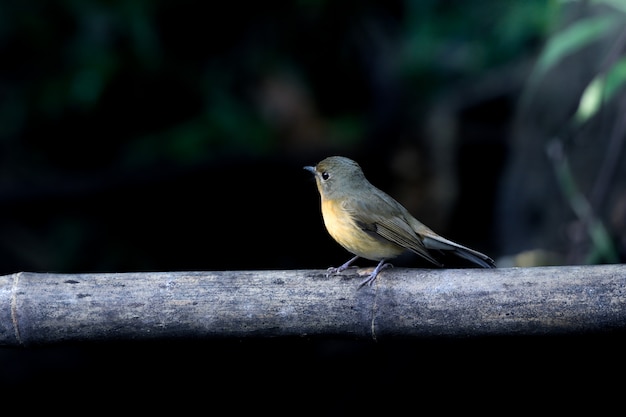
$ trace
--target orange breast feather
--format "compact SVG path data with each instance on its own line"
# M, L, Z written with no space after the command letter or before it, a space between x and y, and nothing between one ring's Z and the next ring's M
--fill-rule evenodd
M358 256L375 261L396 257L405 250L397 245L380 237L376 237L372 234L364 231L357 225L351 215L342 207L341 203L335 200L322 200L322 212L325 225L330 235L343 247L350 252Z

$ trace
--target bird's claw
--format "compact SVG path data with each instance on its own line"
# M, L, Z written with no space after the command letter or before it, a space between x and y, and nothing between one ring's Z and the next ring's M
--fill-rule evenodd
M364 280L359 284L358 289L359 289L364 286L367 285L371 287L375 281L379 273L384 269L389 268L393 268L393 265L389 263L383 263L375 268L373 272Z
M349 268L354 261L358 259L358 256L355 256L342 265L338 267L331 267L327 269L326 275L327 279L330 275L332 275L338 274L345 270Z
M341 269L338 267L330 267L326 270L326 274L325 274L327 278L331 276L331 275L335 275L341 272Z
M341 267L329 267L326 271L326 276L327 278L331 276L332 275L337 275L348 269L353 268L357 268L354 266L347 267L343 267L339 266Z

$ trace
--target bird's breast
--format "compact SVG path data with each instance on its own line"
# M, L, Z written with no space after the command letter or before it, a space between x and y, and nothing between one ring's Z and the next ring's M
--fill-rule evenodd
M373 260L377 260L392 258L397 256L403 252L403 248L393 243L382 238L376 237L374 235L363 230L357 224L352 216L341 201L324 199L322 202L322 213L325 225L331 237L347 250L352 253L363 258Z

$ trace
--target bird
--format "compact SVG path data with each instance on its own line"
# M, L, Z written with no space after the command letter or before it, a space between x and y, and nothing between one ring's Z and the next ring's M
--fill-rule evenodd
M305 166L304 169L311 172L314 176L320 197L323 221L330 236L345 249L355 256L340 266L327 268L327 276L338 274L347 269L358 257L378 262L372 273L360 283L358 288L368 285L372 285L382 270L393 265L385 261L396 257L408 250L420 256L438 267L444 267L432 254L438 252L448 252L465 259L483 268L495 268L496 264L489 256L442 237L411 215L407 209L389 195L373 185L367 180L359 164L354 160L341 156L329 156L313 166Z

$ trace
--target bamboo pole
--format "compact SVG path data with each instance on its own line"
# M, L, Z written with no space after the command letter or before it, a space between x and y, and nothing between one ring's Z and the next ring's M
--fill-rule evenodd
M22 272L0 277L0 346L43 344L66 341L233 337L321 336L377 339L396 337L467 337L489 335L540 335L595 332L626 329L626 265L483 269L389 269L381 273L373 286L357 289L362 275L371 271L351 269L338 276L326 277L322 270L243 271L47 274Z

